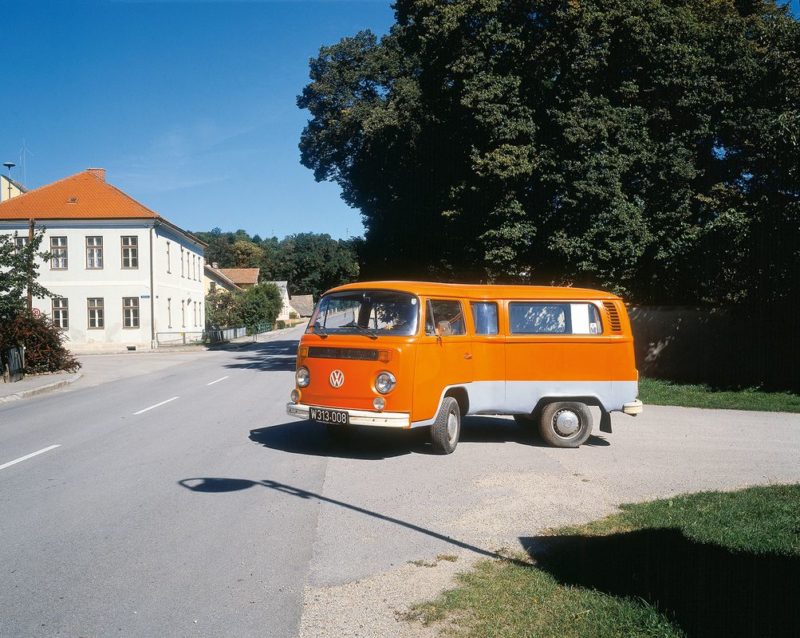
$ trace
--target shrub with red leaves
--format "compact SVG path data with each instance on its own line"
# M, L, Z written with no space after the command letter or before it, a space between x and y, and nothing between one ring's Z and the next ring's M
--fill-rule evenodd
M24 312L17 315L12 320L0 322L0 351L20 345L25 345L25 374L31 374L62 371L72 372L80 368L80 364L63 344L66 335L45 316L35 317L28 313Z

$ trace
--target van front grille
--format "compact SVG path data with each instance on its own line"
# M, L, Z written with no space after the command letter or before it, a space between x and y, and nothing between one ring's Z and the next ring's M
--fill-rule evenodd
M614 303L606 301L607 302L603 302L604 307L608 315L610 323L610 327L613 332L621 332L621 322L619 314L617 309Z
M378 360L378 351L371 349L347 348L315 347L309 347L308 358L341 359L373 361Z

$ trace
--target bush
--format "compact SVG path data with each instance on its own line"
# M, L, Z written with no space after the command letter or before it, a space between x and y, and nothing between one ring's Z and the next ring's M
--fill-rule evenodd
M286 322L283 320L278 320L276 323L277 330L278 329L285 329L286 327Z
M298 313L294 311L290 311L289 316L290 319L295 320L299 318L299 317Z
M282 307L281 295L277 287L273 284L259 284L245 290L238 298L238 314L243 324L252 330L262 324L273 325Z
M0 350L21 345L25 347L25 373L30 374L63 371L73 372L80 368L80 364L64 346L65 334L45 316L36 317L26 312L17 315L12 319L0 325Z

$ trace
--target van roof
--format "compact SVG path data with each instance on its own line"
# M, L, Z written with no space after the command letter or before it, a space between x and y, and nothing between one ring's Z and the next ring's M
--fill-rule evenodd
M462 297L478 299L591 299L620 299L617 295L597 290L582 288L546 286L510 285L493 285L446 283L407 281L368 281L347 284L333 288L326 292L336 292L363 289L379 289L405 292L427 296L441 295L451 297Z

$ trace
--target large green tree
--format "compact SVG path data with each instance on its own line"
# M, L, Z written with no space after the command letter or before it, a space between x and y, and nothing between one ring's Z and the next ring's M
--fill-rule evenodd
M29 242L27 233L0 234L0 321L10 321L27 308L28 289L34 297L42 298L54 296L38 282L38 271L41 260L49 259L49 254L40 250L44 234L44 228L37 228Z
M362 254L365 276L421 276L450 279L594 284L617 290L640 302L768 300L797 290L800 270L800 25L784 8L765 0L396 0L396 23L382 39L366 31L327 47L310 64L310 81L297 102L312 114L300 143L303 164L314 170L316 179L337 181L346 202L362 211L367 232Z

